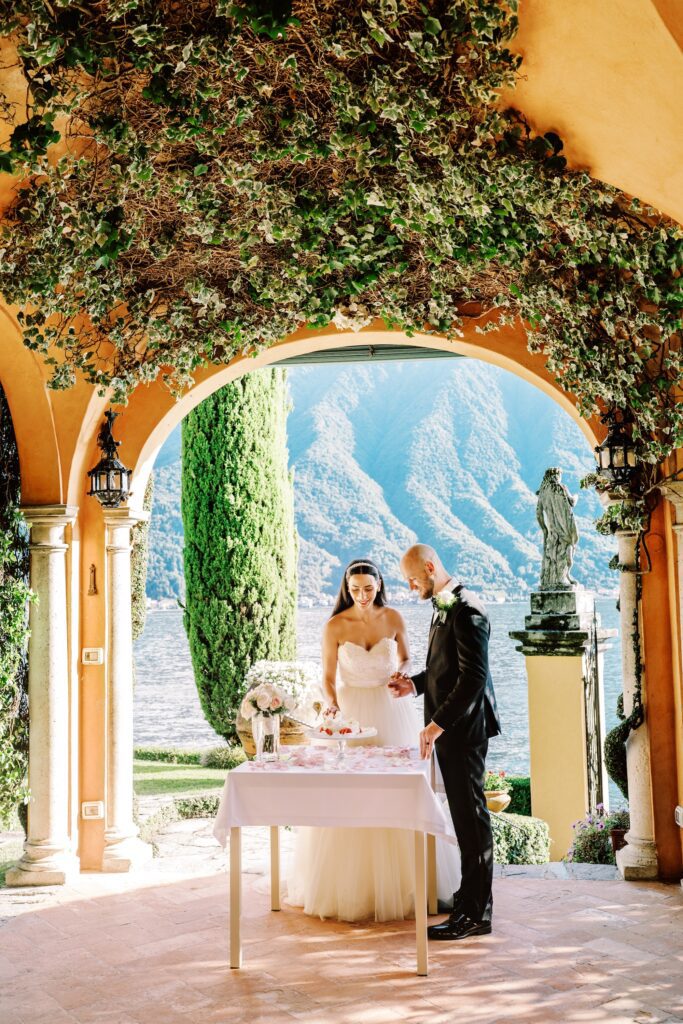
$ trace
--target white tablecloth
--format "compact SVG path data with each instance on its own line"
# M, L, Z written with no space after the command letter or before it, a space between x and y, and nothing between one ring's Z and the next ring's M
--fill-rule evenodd
M223 789L214 829L215 838L225 847L231 827L276 825L354 827L385 827L413 830L441 836L455 842L452 823L430 785L430 763L419 759L419 752L379 747L356 747L348 750L346 763L335 767L332 752L315 747L288 747L284 754L285 760L261 766L247 761L230 772Z

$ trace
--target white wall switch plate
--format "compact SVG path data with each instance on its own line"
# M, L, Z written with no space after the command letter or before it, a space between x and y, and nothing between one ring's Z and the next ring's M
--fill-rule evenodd
M104 660L104 650L101 648L83 648L82 653L82 664L103 664Z
M81 803L81 815L83 819L93 820L104 819L104 803L101 801L91 801Z
M675 822L679 827L683 828L683 806L678 805L675 809Z

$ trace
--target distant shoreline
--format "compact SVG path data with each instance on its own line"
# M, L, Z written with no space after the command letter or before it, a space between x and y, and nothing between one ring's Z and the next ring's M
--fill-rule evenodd
M149 611L183 611L175 599L148 599L145 607ZM492 605L523 604L527 603L529 599L528 595L523 597L509 597L499 600L483 597L484 603ZM305 601L298 604L297 608L302 610L325 609L332 608L334 603L331 599L329 602L310 602ZM406 607L415 607L419 605L419 601L408 599L401 599L390 595L389 600L392 605ZM617 600L620 592L616 590L612 592L604 593L589 592L598 600Z

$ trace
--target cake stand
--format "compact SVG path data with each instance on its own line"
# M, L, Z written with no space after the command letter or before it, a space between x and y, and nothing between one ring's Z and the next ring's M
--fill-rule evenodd
M370 738L377 736L377 729L373 727L366 728L362 728L360 732L343 735L336 734L332 735L328 735L321 733L316 729L309 730L308 736L313 739L320 740L328 744L337 744L337 752L335 760L335 767L342 765L345 763L348 740L354 740Z

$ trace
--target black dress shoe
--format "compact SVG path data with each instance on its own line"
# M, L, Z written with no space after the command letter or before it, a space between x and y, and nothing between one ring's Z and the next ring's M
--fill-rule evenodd
M428 926L428 938L436 940L455 940L474 936L491 934L492 928L490 921L475 921L463 915L452 915L449 919L439 924Z

